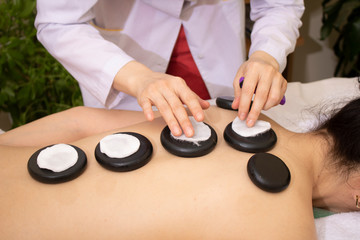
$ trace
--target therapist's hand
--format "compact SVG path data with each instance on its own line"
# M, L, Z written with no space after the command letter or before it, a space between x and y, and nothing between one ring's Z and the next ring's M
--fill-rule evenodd
M156 106L167 124L173 135L178 136L182 135L182 129L187 137L192 137L194 134L194 130L188 117L187 111L182 104L186 105L191 113L197 121L204 121L204 114L203 109L207 109L210 105L207 101L203 100L199 97L188 87L183 79L162 73L154 72L139 62L131 61L119 70L114 80L113 87L118 90L124 92L137 98L139 104L142 108L146 118L151 122L154 118L154 113L151 106Z
M287 82L279 71L279 66L277 61L270 55L262 51L256 51L249 57L248 61L244 62L240 67L233 82L235 98L231 107L238 110L238 115L241 120L246 120L247 126L252 127L257 120L262 110L267 110L279 104L285 93L287 86ZM239 82L239 78L244 77L243 87L240 89ZM252 98L255 91L256 90L255 96L250 111L249 110Z

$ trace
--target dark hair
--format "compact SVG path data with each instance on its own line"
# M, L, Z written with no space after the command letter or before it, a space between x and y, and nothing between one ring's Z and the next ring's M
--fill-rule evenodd
M360 167L360 97L352 100L339 110L335 111L333 115L320 125L317 129L319 131L324 130L328 133L331 138L331 142L333 145L330 151L331 156L336 160L335 164L347 173Z

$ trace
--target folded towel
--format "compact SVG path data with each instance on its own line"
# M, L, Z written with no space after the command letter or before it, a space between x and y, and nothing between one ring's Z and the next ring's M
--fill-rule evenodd
M350 212L348 213L342 213L334 214L330 216L315 219L315 223L318 237L318 240L360 240L360 212Z
M292 131L299 132L307 132L317 125L318 117L309 111L313 106L317 110L316 106L328 103L332 106L339 101L344 101L349 100L359 95L359 84L357 78L331 78L309 83L301 83L297 82L289 83L286 93L286 105L279 105L267 111L263 111L263 113L277 122L282 126Z

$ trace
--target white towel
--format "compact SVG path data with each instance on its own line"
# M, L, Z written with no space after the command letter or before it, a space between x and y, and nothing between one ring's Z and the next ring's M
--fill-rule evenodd
M261 112L274 120L282 126L292 131L299 132L307 132L317 125L318 118L307 110L315 106L320 106L325 103L330 103L330 107L339 101L344 101L349 100L359 95L359 84L357 78L331 78L309 83L301 83L297 82L289 83L286 92L286 104L274 107L267 111Z
M315 223L318 237L318 240L360 240L360 212L350 212L348 213L342 213L336 214L329 216L315 219Z
M1 129L0 130L0 134L1 134L6 132Z

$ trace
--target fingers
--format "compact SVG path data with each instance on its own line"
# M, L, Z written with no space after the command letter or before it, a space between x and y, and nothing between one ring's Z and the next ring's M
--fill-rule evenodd
M271 88L269 94L268 99L263 108L265 110L267 110L276 105L281 104L283 105L285 102L285 97L284 95L286 91L287 87L287 82L280 74L280 76L279 78L275 78L271 86Z
M256 73L251 73L249 70L244 78L245 79L241 89L241 93L239 105L238 110L238 115L241 120L244 120L248 118L248 114L250 109L250 105L256 88L261 86L258 86L258 77ZM260 93L262 93L264 88L267 88L264 86L259 89ZM263 85L265 84L260 84Z
M194 103L194 99L189 99L183 100L181 96L180 94L180 96L176 94L172 91L166 91L163 93L167 103L168 109L166 106L166 112L163 112L160 108L162 107L160 106L159 105L159 109L166 122L168 122L167 119L168 119L175 122L176 121L178 122L185 135L188 137L190 137L194 135L194 130L190 121L188 115L182 102L182 100L186 104L190 104L187 106L192 106L192 108L201 110L200 104L198 103ZM181 131L180 129L180 134L176 135L177 136L181 135ZM178 133L174 132L173 132L174 135ZM187 93L182 93L185 94Z
M234 108L238 107L238 115L241 120L246 120L247 126L252 127L257 120L262 110L267 110L274 106L278 105L281 101L283 103L282 99L285 93L287 86L287 82L278 71L268 64L253 62L245 63L239 70L234 82L234 90L235 98L232 107ZM244 80L241 88L237 86L236 79L240 76L244 76ZM252 99L253 103L251 104Z
M266 102L267 102L269 89L270 89L271 83L269 80L264 82L264 80L259 82L257 88L256 86L256 91L250 111L247 116L246 120L247 126L252 127L255 123L259 116Z
M237 74L233 82L234 94L234 100L231 107L234 109L238 109L239 107L241 92L240 87L240 83L243 82L244 78L243 75L241 67Z
M197 121L203 121L204 117L203 109L208 108L210 104L208 102L201 99L186 85L185 81L180 78L174 77L164 74L162 74L165 79L157 79L148 84L140 94L138 101L143 110L146 117L149 120L153 119L152 105L155 105L164 119L173 135L180 136L183 132L188 137L192 137L194 134L194 130L190 121L186 110L184 104L186 105L191 113Z
M155 105L159 111L163 118L167 124L171 132L176 136L181 136L182 132L179 122L182 123L186 133L188 130L187 134L192 135L192 129L190 121L187 123L183 116L187 116L187 114L179 99L177 102L174 98L171 93L166 93L170 90L165 90L164 87L159 87L157 83L155 87L150 85L143 93L139 101L140 106L142 107L145 115L147 117L151 109L151 105ZM180 119L175 118L177 114ZM190 124L190 130L189 129Z
M154 118L154 114L152 109L152 105L150 101L143 100L145 101L139 105L141 105L145 116L148 121L152 121Z
M194 130L184 106L185 104L191 113L195 119L195 120L200 122L204 120L204 114L203 109L207 109L210 105L210 103L198 97L186 84L181 78L180 82L173 85L171 89L175 91L165 92L171 94L165 96L168 102L171 107L172 112L179 123L184 133L188 137L192 137L194 134Z

